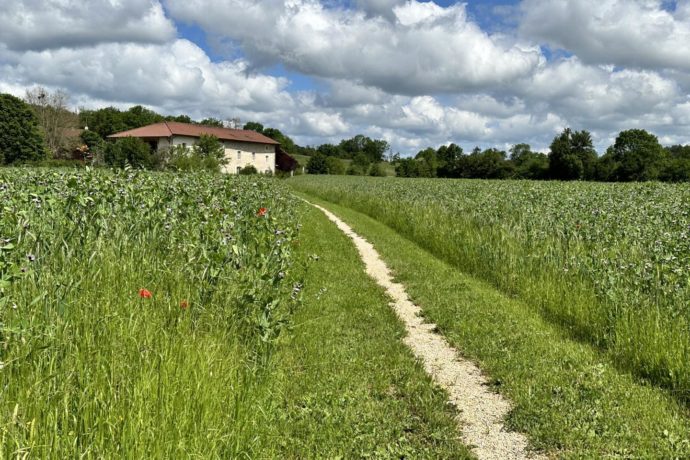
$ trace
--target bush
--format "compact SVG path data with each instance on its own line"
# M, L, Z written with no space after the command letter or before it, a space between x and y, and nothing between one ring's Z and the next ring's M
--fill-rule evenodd
M337 158L333 157L326 157L326 163L327 173L333 175L341 175L345 174L346 170L345 163L341 160Z
M317 153L311 157L307 163L306 169L309 174L328 174L327 158L323 154Z
M370 171L369 175L375 177L383 177L387 176L386 172L381 163L375 163L372 167Z
M245 166L239 170L239 174L242 175L253 175L258 174L258 170L252 165L247 165Z
M127 165L137 168L150 169L153 163L153 158L150 146L141 139L133 137L119 138L116 142L106 144L103 154L105 163L110 166L119 168L123 168Z
M8 94L0 94L0 164L7 164L18 163L28 161L37 161L47 158L47 150L45 145L44 138L39 129L36 115L28 105L20 99Z

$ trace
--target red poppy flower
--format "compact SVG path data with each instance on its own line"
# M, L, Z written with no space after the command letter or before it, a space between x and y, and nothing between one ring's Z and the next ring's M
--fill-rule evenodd
M183 309L187 309L189 306L189 302L186 300L182 300L180 303L180 308Z
M266 215L267 211L268 211L267 208L266 208L263 207L258 210L257 215L258 217L262 217Z
M147 299L152 297L152 293L146 289L143 289L143 288L139 290L139 295L142 299L143 298Z

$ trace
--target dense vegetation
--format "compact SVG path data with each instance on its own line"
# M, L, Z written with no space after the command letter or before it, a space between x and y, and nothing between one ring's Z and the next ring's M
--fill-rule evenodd
M307 210L275 180L255 177L97 170L4 169L0 170L0 458L322 458L345 457L471 458L458 439L453 410L400 340L402 331L379 288L367 277L349 240L315 210Z
M591 135L586 131L573 131L567 128L554 138L547 154L532 151L528 144L516 144L507 152L494 148L483 150L477 147L468 155L464 154L463 149L455 144L445 145L437 149L429 148L421 151L413 158L395 159L396 173L398 177L431 177L487 179L582 180L616 182L643 181L655 180L677 182L690 180L690 146L677 145L665 148L661 146L656 136L640 129L622 131L603 156L598 157L592 143Z
M690 399L690 344L688 300L690 296L690 190L686 185L644 184L611 184L516 181L407 181L403 179L380 180L342 177L295 178L291 184L300 190L363 212L383 222L462 270L492 283L503 291L521 298L572 334L606 350L619 366L672 391L681 399Z
M450 343L482 368L492 389L506 396L511 402L512 409L506 421L507 427L528 434L531 446L546 450L545 458L582 459L622 458L629 459L681 459L690 458L690 414L685 406L665 390L640 381L624 370L620 370L600 349L563 333L562 327L549 322L539 311L515 296L500 292L492 286L465 273L437 257L381 222L354 210L306 195L309 201L324 206L336 214L374 246L416 304L422 308L424 316Z
M297 225L293 201L275 182L210 175L174 175L97 171L76 173L7 169L0 171L0 421L0 456L72 457L81 455L167 458L183 456L229 456L245 448L253 434L245 424L262 385L261 373L282 330L288 325L301 289L292 261Z

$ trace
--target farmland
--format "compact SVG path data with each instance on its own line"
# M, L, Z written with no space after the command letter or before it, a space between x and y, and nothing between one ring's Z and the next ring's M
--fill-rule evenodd
M687 400L690 385L690 342L688 300L690 296L690 188L685 185L641 184L612 184L500 181L452 181L299 177L290 182L297 190L352 208L373 217L464 272L488 282L506 294L523 300L551 322L560 326L569 336L592 344L606 353L617 367L667 389L680 400Z
M0 169L0 457L201 458L294 458L302 456L356 456L380 450L380 455L441 455L445 458L468 458L467 449L458 442L451 408L398 339L401 333L385 298L360 269L345 237L293 197L279 181L256 177L93 170Z

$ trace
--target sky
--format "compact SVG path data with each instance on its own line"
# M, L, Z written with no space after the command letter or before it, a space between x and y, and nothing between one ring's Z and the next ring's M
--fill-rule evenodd
M690 0L496 0L467 2L399 0L88 0L0 0L0 91L22 96L35 85L67 91L72 108L128 107L140 104L164 114L187 114L196 119L210 117L260 122L279 129L302 145L317 145L361 134L389 141L392 151L407 157L422 149L455 142L469 152L474 146L507 148L523 141L544 152L556 134L568 127L590 131L601 154L624 129L643 128L657 135L663 144L690 144Z

